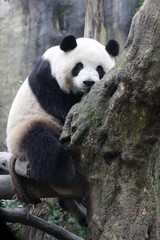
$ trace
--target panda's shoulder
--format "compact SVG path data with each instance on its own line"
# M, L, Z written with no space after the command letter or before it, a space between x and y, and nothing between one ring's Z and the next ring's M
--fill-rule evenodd
M49 79L52 73L53 75L54 73L54 67L57 61L58 57L61 53L59 46L55 46L48 49L41 57L37 62L33 68L33 69L30 75L29 76L29 82L34 81L39 79L39 81L45 79Z

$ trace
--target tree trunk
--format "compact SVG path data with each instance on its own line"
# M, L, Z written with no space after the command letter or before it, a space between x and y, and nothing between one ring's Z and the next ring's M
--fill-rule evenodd
M89 240L127 240L160 239L159 225L160 181L160 92L160 0L146 0L141 9L135 16L133 20L128 38L123 52L117 65L101 83L94 86L88 95L84 97L82 102L74 106L68 115L62 136L62 138L71 136L71 150L79 169L88 182L90 198L89 199Z
M87 37L92 38L98 40L99 40L100 36L101 27L102 21L102 6L103 0L87 0L86 3L86 11L85 22L84 37Z
M32 240L34 239L39 240L43 240L45 235L45 233L33 227L25 225L22 225L22 229L21 238L23 240ZM50 214L49 209L46 204L45 200L43 200L40 204L36 205L37 206L33 205L27 206L27 211L28 209L30 213L35 215L36 216L41 217L43 219L47 220L47 219L49 215ZM54 239L54 238L50 236L50 239ZM54 199L52 199L52 204L54 201Z

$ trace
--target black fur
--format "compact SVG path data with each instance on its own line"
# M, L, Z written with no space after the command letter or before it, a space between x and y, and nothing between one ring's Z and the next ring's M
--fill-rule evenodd
M112 39L113 40L109 40L106 46L106 49L109 54L114 57L116 57L119 53L119 45L117 41Z
M72 70L72 76L76 77L76 75L77 77L79 73L83 68L83 63L79 62L74 66L74 68Z
M18 239L14 236L14 234L9 227L10 226L6 223L8 222L6 218L5 219L5 214L3 217L3 209L1 210L0 208L0 233L1 239L5 239L14 240ZM5 209L4 210L5 212Z
M72 50L77 47L77 45L76 38L74 36L70 35L68 36L66 36L62 41L60 45L60 49L64 51L65 52Z
M22 139L20 148L22 149L24 157L29 161L30 167L30 177L37 181L44 183L51 183L59 187L69 187L72 181L75 176L75 171L74 164L70 155L68 145L66 144L61 144L59 140L60 134L58 133L52 128L46 124L39 121L33 123L31 128L26 135Z
M38 101L43 109L48 113L56 117L62 121L63 123L68 112L73 105L81 100L82 95L81 93L77 94L76 95L72 93L68 94L62 90L60 88L57 82L57 81L51 74L50 64L49 61L41 59L35 66L32 72L29 77L29 83L32 90Z
M105 72L102 66L100 65L98 65L96 69L99 75L99 78L102 79L105 74Z
M24 153L24 157L29 161L30 165L30 173L32 178L38 181L45 183L51 183L57 186L62 187L69 187L75 175L75 171L73 162L66 144L62 144L59 140L60 134L46 124L39 122L34 122L32 127L27 134L22 140L21 148ZM68 112L73 105L81 100L82 94L75 95L71 93L69 94L60 89L56 79L51 75L51 70L49 61L41 59L35 66L32 72L29 77L29 84L31 88L33 93L36 97L42 108L48 113L56 117L63 122Z

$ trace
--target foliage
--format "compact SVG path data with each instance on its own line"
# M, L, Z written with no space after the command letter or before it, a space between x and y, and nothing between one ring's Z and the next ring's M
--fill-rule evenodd
M0 207L3 207L9 209L20 209L24 207L18 202L13 200L1 200L0 203ZM16 238L16 239L20 239L21 237L21 224L17 223L7 223L7 225L11 231L12 231Z
M19 87L24 83L24 80L18 80L17 83Z
M140 0L139 2L139 6L140 7L136 8L136 12L138 12L140 8L143 4L144 0Z
M48 201L46 203L49 209L50 215L49 213L48 220L49 221L62 227L63 227L72 232L78 236L83 238L86 239L87 237L88 228L87 227L83 227L79 225L74 217L69 213L61 209L57 202L55 205ZM24 207L18 202L13 200L1 200L0 203L0 207L2 207L10 209L19 209ZM21 237L21 224L17 223L7 223L7 225L15 235L16 239L20 239Z
M95 127L97 127L99 123L100 120L99 117L98 113L94 110L94 108L90 106L87 111L87 116L89 119L89 123L90 127L91 125Z
M81 226L83 227L80 227L74 230L74 233L78 236L82 238L87 239L88 229L88 227L87 227Z
M47 219L55 224L59 224L57 225L61 226L74 233L78 236L84 238L85 240L87 236L88 228L87 227L83 227L78 224L74 216L73 216L69 213L61 209L58 204L54 205L48 201L47 200L47 205L50 211L50 213Z

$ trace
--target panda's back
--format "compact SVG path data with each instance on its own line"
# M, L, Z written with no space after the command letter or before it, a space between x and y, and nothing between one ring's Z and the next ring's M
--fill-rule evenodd
M8 149L12 154L16 155L17 147L22 138L28 131L32 126L35 123L41 122L43 125L47 124L57 128L60 133L61 129L61 126L55 117L48 114L48 113L44 111L38 102L31 89L29 85L28 78L27 78L17 93L12 105L11 108L8 119L7 128L7 145Z
M20 124L30 120L31 118L47 117L51 118L41 107L35 97L31 90L28 82L28 78L27 78L19 90L15 98L11 107L8 119L7 128L7 134L16 126Z

